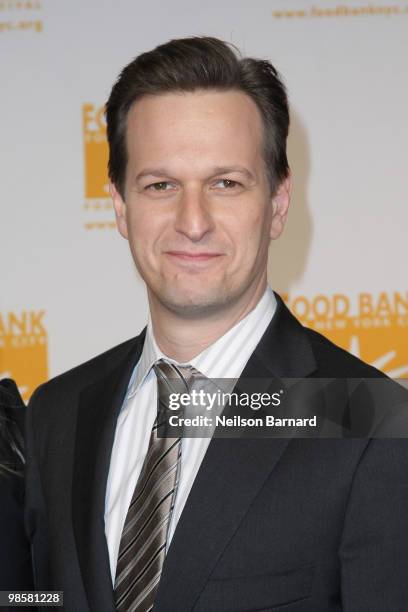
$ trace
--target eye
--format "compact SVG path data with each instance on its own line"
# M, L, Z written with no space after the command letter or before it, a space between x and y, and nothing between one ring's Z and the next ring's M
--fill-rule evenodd
M174 186L171 183L167 181L161 181L149 185L145 187L146 190L157 191L167 191Z
M220 185L222 189L232 189L237 187L241 184L236 181L229 179L221 179L216 182L216 185Z

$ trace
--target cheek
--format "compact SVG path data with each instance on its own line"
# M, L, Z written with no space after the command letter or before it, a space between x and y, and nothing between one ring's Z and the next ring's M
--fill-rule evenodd
M229 237L237 256L244 258L256 253L259 249L260 245L265 241L269 241L269 229L268 222L270 222L269 216L267 212L264 208L259 207L255 209L249 215L247 211L238 210L225 226L225 230Z
M142 208L135 207L130 210L127 221L128 222L129 236L133 251L143 258L148 258L150 254L154 251L155 246L166 228L166 223L161 221L159 217L151 214Z

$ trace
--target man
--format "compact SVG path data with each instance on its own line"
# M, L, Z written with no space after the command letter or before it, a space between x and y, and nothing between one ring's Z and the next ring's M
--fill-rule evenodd
M285 151L289 119L286 91L275 69L266 61L238 57L228 45L212 37L174 40L136 58L122 72L107 102L111 189L119 232L129 241L135 263L146 284L150 309L149 325L140 335L44 385L34 394L28 413L27 527L32 539L37 588L63 590L66 611L156 610L160 612L215 612L285 610L401 611L407 608L408 527L407 446L404 440L352 439L256 439L190 438L165 440L157 435L157 395L176 376L188 386L198 373L208 378L371 378L381 374L299 324L267 285L266 272L269 241L280 237L287 215L292 185ZM346 415L350 402L348 396L341 408Z

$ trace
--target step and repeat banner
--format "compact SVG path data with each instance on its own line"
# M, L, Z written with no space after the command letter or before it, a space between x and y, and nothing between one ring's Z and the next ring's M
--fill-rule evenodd
M0 377L15 377L26 401L37 385L138 333L146 323L147 307L144 285L134 269L126 242L117 233L108 189L104 104L120 69L135 56L171 38L193 35L213 35L235 44L244 54L270 59L284 77L293 110L288 156L294 176L294 195L286 232L270 249L269 282L281 294L297 317L304 323L394 377L408 377L408 281L407 277L408 179L408 0L391 2L282 0L205 0L149 0L0 0L1 90L0 130L1 208Z

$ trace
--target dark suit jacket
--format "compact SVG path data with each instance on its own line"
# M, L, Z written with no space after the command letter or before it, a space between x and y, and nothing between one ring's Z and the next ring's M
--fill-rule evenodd
M213 439L194 483L166 557L155 606L155 612L258 612L272 610L293 611L402 612L408 610L408 444L406 440L355 439ZM32 538L38 588L63 589L67 612L113 612L114 606L104 525L105 491L117 416L121 407L131 373L142 352L144 333L42 386L33 397L28 411L27 430L28 445L27 526ZM322 336L301 326L278 297L278 310L242 374L249 377L375 377L381 374L337 347Z
M1 380L0 385L0 590L30 590L33 586L29 542L25 534L23 516L23 501L24 485L22 472L23 467L10 441L18 439L18 444L22 438L22 433L25 407L14 382L10 380ZM13 471L4 470L5 464Z

